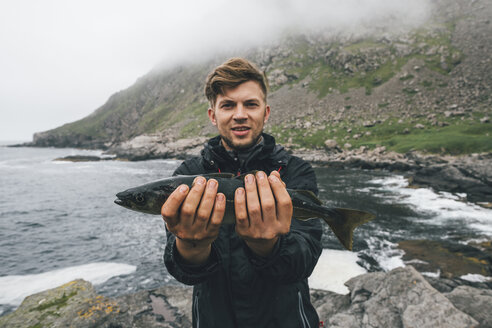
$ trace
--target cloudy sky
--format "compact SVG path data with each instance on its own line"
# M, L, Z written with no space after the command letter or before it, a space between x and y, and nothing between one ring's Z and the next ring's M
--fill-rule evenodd
M123 0L74 1L60 0L18 0L0 2L0 140L31 140L33 133L50 129L84 117L103 104L110 95L131 85L138 78L158 65L170 66L179 62L201 60L217 52L229 51L268 42L286 31L304 31L326 29L338 33L358 33L362 30L383 24L394 24L394 28L405 28L424 22L430 11L430 0L271 0L207 0L184 0L180 1L152 0L127 1Z

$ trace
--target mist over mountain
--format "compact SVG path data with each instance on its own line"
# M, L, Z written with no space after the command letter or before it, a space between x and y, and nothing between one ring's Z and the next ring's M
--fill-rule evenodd
M291 29L276 36L267 43L244 48L232 43L234 49L218 54L204 52L202 60L184 60L183 64L165 68L157 68L137 80L134 85L111 96L106 103L84 119L45 132L35 133L32 145L39 146L74 147L115 149L139 136L152 136L154 141L162 144L186 138L207 137L216 134L206 115L208 104L203 94L204 79L211 69L231 56L243 56L258 64L266 72L270 82L271 90L268 101L272 108L272 115L266 129L281 142L293 148L305 147L312 148L323 147L327 139L353 146L402 146L387 138L391 135L407 138L427 130L439 133L451 128L457 131L473 130L470 141L478 145L478 151L491 151L489 118L491 105L492 65L490 61L492 2L488 0L468 1L416 1L419 6L413 7L388 1L367 2L360 10L323 22L324 17L311 16L313 22L295 32L297 22L293 16ZM305 13L291 1L286 6L286 13L299 12L299 16L305 18L313 13ZM399 151L409 150L403 146Z

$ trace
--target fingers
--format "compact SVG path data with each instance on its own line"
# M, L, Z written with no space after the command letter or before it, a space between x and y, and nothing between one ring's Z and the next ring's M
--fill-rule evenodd
M196 212L206 186L206 179L200 176L196 177L190 190L186 198L181 207L179 218L180 223L182 230L186 231L190 231L192 226L194 222Z
M189 189L187 185L181 185L171 194L163 205L161 209L161 214L168 227L172 227L177 224L178 220L179 210L181 205L185 199L188 194L188 189Z
M278 180L279 178L285 188L286 185L285 182L284 183L281 179L281 176L279 172L280 171L273 170L275 171L272 171L270 175L274 175L277 176Z
M293 211L293 207L291 198L284 184L277 175L272 172L268 179L276 201L277 218L280 222L283 230L281 233L287 233L289 228L292 217Z
M207 230L211 231L212 232L218 230L222 222L225 213L226 205L226 198L224 194L223 193L219 193L216 195L214 208L208 224Z
M262 214L260 202L258 195L257 185L253 174L248 174L245 178L245 185L246 197L247 211L250 225L253 226L260 224L262 221Z
M248 228L249 226L248 213L246 201L245 190L244 188L237 188L235 194L234 202L235 202L236 227L240 229L241 231Z
M261 211L262 217L264 222L275 221L276 219L276 208L275 199L272 193L269 180L268 181L267 176L264 172L260 171L256 173L257 181L257 185L261 206Z
M212 210L214 206L217 193L218 184L215 179L210 179L206 184L203 194L200 201L199 206L196 212L194 223L196 229L201 230L205 230L209 222L211 216Z

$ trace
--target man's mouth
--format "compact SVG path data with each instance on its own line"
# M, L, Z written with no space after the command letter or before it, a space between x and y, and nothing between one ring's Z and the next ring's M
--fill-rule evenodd
M250 129L249 127L239 126L241 127L234 127L231 129L234 135L238 136L242 136L247 135Z

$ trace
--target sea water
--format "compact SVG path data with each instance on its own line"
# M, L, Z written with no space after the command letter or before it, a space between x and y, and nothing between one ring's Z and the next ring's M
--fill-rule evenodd
M130 211L114 204L115 194L127 188L170 176L181 161L169 160L156 160L137 162L112 161L82 162L53 161L57 158L72 155L101 155L101 151L85 151L73 149L38 148L0 148L0 315L8 313L17 307L25 296L81 278L93 282L98 293L114 296L169 284L179 284L167 272L162 259L166 238L162 217ZM385 172L315 168L322 202L329 206L356 208L377 214L376 220L357 228L354 238L354 253L344 250L328 227L324 224L323 244L324 249L317 266L309 280L311 287L345 293L349 290L342 284L352 277L368 271L386 270L405 265L401 259L403 252L396 247L399 240L414 239L447 240L463 243L469 240L489 240L492 235L492 211L463 201L462 195L435 192L430 189L408 189L405 177ZM470 276L474 280L483 278Z

